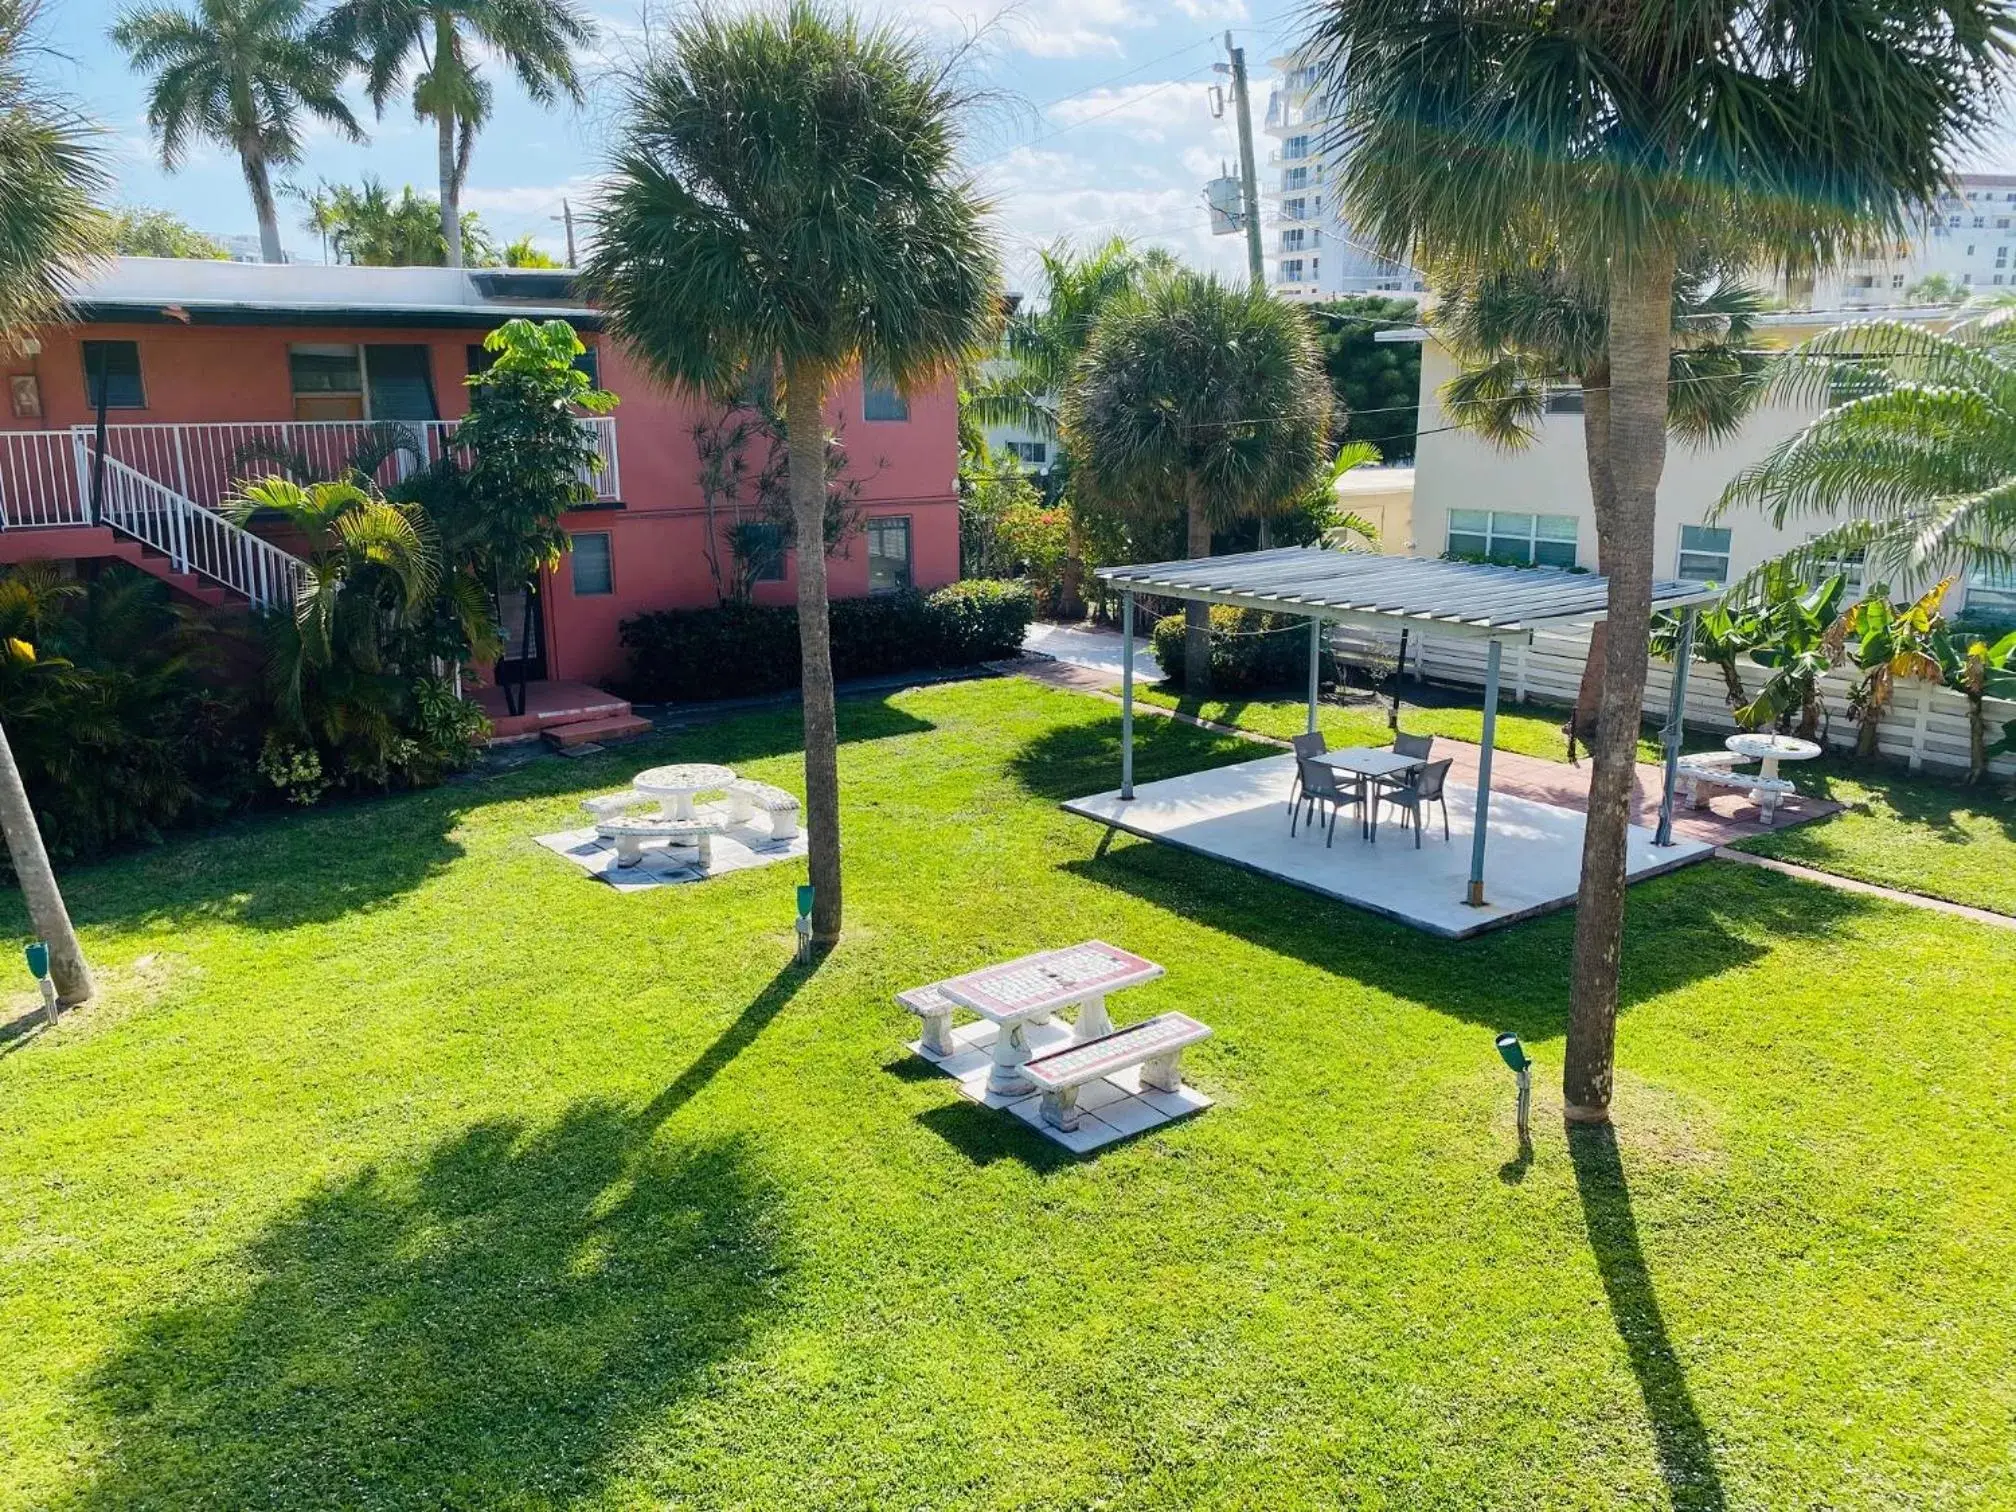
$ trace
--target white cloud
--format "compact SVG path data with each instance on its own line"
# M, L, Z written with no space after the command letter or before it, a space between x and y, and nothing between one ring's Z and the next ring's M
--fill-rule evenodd
M1211 119L1208 107L1208 85L1202 81L1170 80L1094 90L1056 103L1049 108L1048 117L1064 126L1096 125L1125 132L1136 139L1157 144Z

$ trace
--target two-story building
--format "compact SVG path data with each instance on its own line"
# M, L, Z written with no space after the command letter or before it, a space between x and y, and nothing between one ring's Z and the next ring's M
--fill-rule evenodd
M286 597L293 567L282 547L228 523L216 509L238 479L276 470L275 456L330 476L391 421L412 449L393 469L446 450L469 404L465 378L483 364L482 336L511 317L568 320L589 348L582 365L622 402L610 416L586 419L603 458L594 503L566 516L573 551L539 586L530 677L603 684L622 675L619 622L646 610L713 605L720 598L711 559L727 559L730 516L716 509L711 543L695 429L720 417L707 406L654 380L609 335L566 271L276 265L118 258L76 290L72 323L52 326L4 363L10 404L0 419L0 563L42 558L78 564L125 558L205 603L248 602L268 608ZM848 381L834 395L829 420L849 456L863 526L840 547L828 570L835 597L945 584L959 576L956 391L950 378L914 393ZM760 603L792 603L796 592L790 552L767 556L753 592ZM506 625L515 632L524 616L507 604ZM102 388L103 464L96 443Z
M1587 474L1580 392L1566 383L1551 394L1535 440L1522 451L1504 452L1457 424L1441 392L1458 371L1458 361L1429 331L1383 332L1379 339L1424 342L1418 440L1410 509L1387 512L1382 548L1399 554L1487 556L1537 565L1596 570L1598 545ZM1745 508L1709 518L1729 481L1808 423L1818 409L1770 402L1755 409L1733 436L1702 447L1671 439L1658 494L1655 570L1659 576L1723 584L1817 535L1832 522L1819 518L1792 519L1781 529L1759 510ZM2001 620L2016 619L2016 575L1988 571L1964 577L1947 601L1947 611ZM1847 320L1869 318L1866 312L1774 312L1759 319L1760 341L1772 347L1789 346ZM1949 321L1951 310L1889 311L1894 318ZM1860 564L1842 563L1853 585L1860 580ZM1891 583L1898 594L1930 585Z

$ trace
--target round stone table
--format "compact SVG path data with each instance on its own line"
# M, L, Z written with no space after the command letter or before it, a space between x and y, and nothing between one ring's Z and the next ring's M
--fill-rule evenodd
M1814 742L1791 736L1762 732L1747 732L1727 737L1725 747L1732 753L1762 762L1759 776L1767 782L1777 778L1779 761L1803 761L1815 759L1822 755L1822 747Z
M659 800L663 818L689 821L695 817L693 799L699 793L723 789L736 778L732 769L720 765L703 763L687 763L656 767L640 773L633 779L633 787L639 794Z

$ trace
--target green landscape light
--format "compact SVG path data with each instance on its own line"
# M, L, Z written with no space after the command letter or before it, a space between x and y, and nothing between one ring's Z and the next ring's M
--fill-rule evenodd
M811 953L811 915L814 907L815 889L811 884L801 884L796 887L797 916L795 926L797 937L797 958L800 963L809 961Z
M1496 1049L1507 1066L1514 1072L1518 1089L1517 1112L1518 1136L1523 1149L1530 1144L1529 1122L1530 1116L1532 1063L1516 1033L1504 1032L1495 1037Z
M59 1011L55 986L49 975L50 952L46 942L37 940L25 947L24 955L28 968L37 980L41 990L44 1006L46 1022L52 1026L57 1022Z

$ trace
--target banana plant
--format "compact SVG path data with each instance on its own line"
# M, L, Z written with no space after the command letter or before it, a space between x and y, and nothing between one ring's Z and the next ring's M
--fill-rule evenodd
M2016 750L2016 718L2005 722L2000 738L1992 745L1988 741L1987 699L2016 700L2016 630L1991 643L1978 636L1960 634L1943 627L1932 635L1932 652L1938 664L1942 681L1965 698L1968 705L1969 745L1969 783L1977 782L1986 775L1989 762L1996 755Z
M1692 658L1715 668L1723 678L1725 700L1732 711L1740 710L1751 701L1741 676L1744 658L1764 641L1765 632L1764 615L1755 605L1733 604L1726 599L1705 607L1698 613L1692 645ZM1654 653L1670 661L1678 654L1680 615L1670 612L1654 617L1651 646Z
M1796 715L1798 736L1818 742L1824 713L1818 695L1819 682L1838 661L1842 649L1837 628L1846 587L1845 576L1836 573L1809 590L1797 591L1798 577L1780 564L1772 564L1762 578L1762 642L1748 654L1771 674L1757 696L1736 711L1737 721L1750 730L1770 724L1782 732L1791 729Z
M1934 647L1934 637L1945 625L1938 611L1954 580L1945 578L1907 608L1891 603L1886 596L1871 597L1851 607L1842 617L1836 633L1843 646L1843 659L1858 670L1860 677L1850 696L1850 716L1858 724L1857 755L1872 758L1877 752L1881 719L1893 696L1899 677L1938 683L1942 677L1941 664Z

